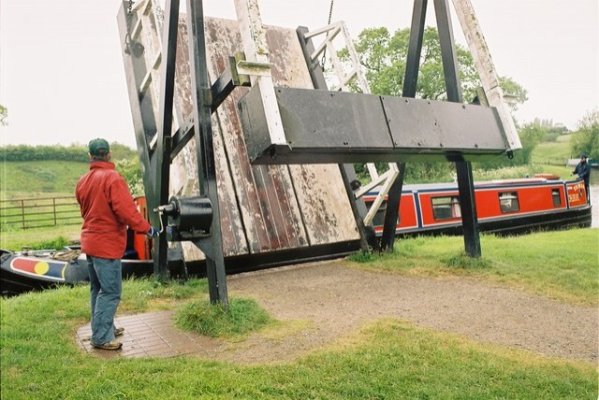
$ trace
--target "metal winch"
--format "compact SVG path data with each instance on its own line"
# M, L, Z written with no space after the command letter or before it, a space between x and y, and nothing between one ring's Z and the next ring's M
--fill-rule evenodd
M167 232L169 241L191 241L209 236L213 217L212 206L209 198L200 196L186 197L182 197L174 196L169 200L169 204L158 207L157 211L161 214L168 216L168 221Z

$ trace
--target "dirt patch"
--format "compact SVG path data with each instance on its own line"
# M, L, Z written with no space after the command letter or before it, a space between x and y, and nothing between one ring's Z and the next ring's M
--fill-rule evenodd
M408 277L395 274L370 272L348 268L341 262L330 262L263 271L230 277L228 283L230 293L234 296L254 298L274 317L283 322L283 334L264 332L253 334L247 340L223 346L221 342L216 349L204 348L204 357L243 363L281 362L290 361L351 334L366 324L387 317L409 321L415 325L459 334L481 342L489 342L527 350L551 356L596 362L598 357L598 313L596 308L570 305L472 279L462 278L428 278Z

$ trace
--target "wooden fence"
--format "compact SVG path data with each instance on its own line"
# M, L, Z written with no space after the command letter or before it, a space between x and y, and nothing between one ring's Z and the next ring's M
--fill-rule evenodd
M72 195L65 197L29 198L18 199L0 200L0 230L26 229L57 226L82 224L82 219L80 213L79 206L76 200Z

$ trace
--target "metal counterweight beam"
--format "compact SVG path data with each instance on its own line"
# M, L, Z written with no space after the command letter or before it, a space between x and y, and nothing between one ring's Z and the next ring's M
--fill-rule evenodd
M476 105L466 105L447 102L329 91L277 87L275 92L287 141L284 145L272 142L268 131L267 118L262 108L260 89L255 86L240 102L241 117L251 162L258 164L332 163L437 159L458 159L503 154L509 149L495 109Z

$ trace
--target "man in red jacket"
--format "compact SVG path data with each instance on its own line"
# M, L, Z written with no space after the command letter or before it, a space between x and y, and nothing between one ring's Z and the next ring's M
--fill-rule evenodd
M90 281L92 345L97 348L109 350L118 350L123 345L114 338L123 334L124 328L114 328L114 318L121 297L122 285L121 259L126 249L127 227L137 232L143 232L151 236L158 236L158 230L150 225L139 212L125 181L115 169L114 163L110 162L111 156L109 144L105 139L94 139L89 142L90 171L81 177L76 187L76 197L80 207L83 220L81 235L81 249L87 256Z

